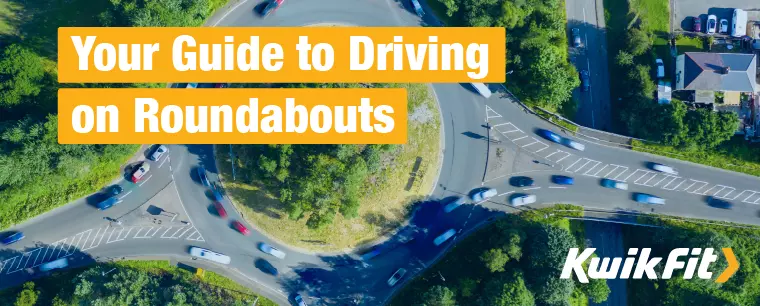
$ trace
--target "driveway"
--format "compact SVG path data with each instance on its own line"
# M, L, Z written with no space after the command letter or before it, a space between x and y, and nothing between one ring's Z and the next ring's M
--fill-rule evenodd
M671 0L673 7L671 16L674 30L691 31L692 27L691 17L698 16L702 19L702 30L704 31L708 15L712 14L716 16L718 20L723 19L727 19L730 25L733 9L739 8L748 12L748 21L760 20L760 3L756 0L701 0L697 1L691 0Z

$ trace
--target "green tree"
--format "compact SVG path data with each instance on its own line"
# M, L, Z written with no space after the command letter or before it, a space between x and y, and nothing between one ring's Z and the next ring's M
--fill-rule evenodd
M458 291L460 296L466 298L472 297L474 295L477 288L478 282L470 278L464 278L459 281L458 287Z
M0 109L7 108L22 103L25 99L33 97L39 94L43 86L42 82L45 74L42 58L32 51L18 44L11 44L3 51L3 55L0 59Z
M698 109L686 113L684 120L688 128L688 138L692 140L694 144L698 144L702 149L710 149L729 139L733 136L738 127L738 118L735 113L723 112L715 112L705 109Z
M627 49L632 55L637 56L641 55L651 48L652 44L652 40L648 33L644 31L637 28L632 28L627 32L626 43Z
M589 279L589 283L581 285L585 294L595 303L601 303L607 300L608 296L611 291L605 279Z
M536 300L549 304L556 304L566 302L572 294L574 288L574 284L572 280L559 278L563 264L569 248L576 247L576 243L569 231L549 224L541 224L534 229L528 244L527 243L528 267L527 272L529 276L528 282L532 291L535 295Z
M482 254L480 259L485 265L487 269L492 272L503 272L506 264L510 259L508 255L503 251L499 248L495 248L486 251Z
M633 65L634 61L634 59L633 55L629 53L624 50L620 50L617 55L616 57L616 61L619 66L623 66L624 67Z
M484 288L483 293L479 304L493 306L530 306L535 305L535 301L533 295L526 286L521 272L514 272L494 278L487 282Z
M14 306L33 306L37 303L38 297L40 293L37 289L36 291L34 282L25 282L22 291L18 295L15 302Z
M446 12L447 16L452 17L455 13L459 11L459 6L458 8L457 0L440 0L440 1L446 8Z
M643 65L636 65L628 72L625 84L627 85L629 96L641 96L653 100L656 87L655 83L651 80L650 67Z
M456 302L453 291L444 286L437 285L428 289L423 295L424 306L455 306Z

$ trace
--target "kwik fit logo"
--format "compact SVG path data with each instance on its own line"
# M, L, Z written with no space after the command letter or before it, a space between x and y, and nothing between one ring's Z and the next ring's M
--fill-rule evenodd
M588 283L588 278L597 279L614 279L618 277L622 279L641 279L644 274L650 279L658 279L655 267L664 259L660 257L650 257L651 248L632 248L628 250L629 257L625 258L622 269L619 268L624 259L619 257L609 258L592 258L589 264L588 275L581 265L593 254L596 249L592 248L585 249L579 256L579 248L570 248L560 278L565 279L570 278L573 271L581 283ZM695 273L699 279L709 279L713 276L709 266L716 261L718 256L714 254L713 248L678 248L671 251L668 256L661 275L661 279L670 279L675 271L684 269L683 279L692 279ZM739 265L731 248L721 248L728 263L728 267L716 278L716 283L724 283L738 270Z

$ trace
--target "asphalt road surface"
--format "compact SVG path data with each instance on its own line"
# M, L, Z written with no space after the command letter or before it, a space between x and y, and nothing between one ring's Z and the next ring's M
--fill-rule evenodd
M222 201L230 215L225 221L211 212L209 190L198 182L192 170L201 165L211 173L210 180L217 181L211 145L171 145L168 154L153 164L148 177L138 185L121 181L126 190L120 203L105 212L92 207L93 196L82 199L12 229L25 232L27 238L0 251L0 287L7 287L41 275L38 265L67 256L75 267L99 260L127 258L177 258L222 273L242 282L282 305L290 305L292 293L302 293L311 305L380 305L411 276L422 270L468 233L505 212L517 211L506 203L514 194L529 193L537 195L539 204L572 203L592 208L672 215L760 225L757 207L760 202L760 182L758 178L651 155L585 142L586 150L581 152L548 141L534 134L537 128L554 128L526 112L503 94L494 94L489 100L477 95L467 84L434 84L443 117L444 155L439 179L429 202L420 205L409 225L391 239L378 245L384 252L363 262L357 254L314 254L291 249L255 231L245 237L231 228L230 221L241 219L226 198ZM212 26L302 26L314 23L343 23L366 26L415 26L422 23L405 4L383 0L348 2L336 0L311 1L291 0L270 17L262 19L251 13L257 2L245 1L233 5L233 10L218 17ZM468 195L473 189L495 187L499 195L482 203L468 203L446 215L436 199ZM219 265L190 257L187 253L190 246L205 247L232 257L230 265ZM666 205L654 206L636 203L631 200L631 191L651 193L667 199ZM603 176L629 182L629 192L601 188L598 182ZM650 160L672 165L680 170L679 175L664 175L645 168ZM512 175L527 175L536 179L536 186L515 189L507 182ZM287 257L281 260L258 251L257 247L262 241L287 252ZM496 161L489 150L507 148L508 166L490 172ZM721 197L735 204L731 211L705 205L705 196ZM385 283L395 270L404 267L411 273L393 288ZM558 174L575 176L575 186L560 186L551 183L551 176ZM459 233L439 247L432 245L432 239L450 228ZM281 271L277 277L264 273L256 263L264 259ZM121 225L106 221L104 217L122 220Z

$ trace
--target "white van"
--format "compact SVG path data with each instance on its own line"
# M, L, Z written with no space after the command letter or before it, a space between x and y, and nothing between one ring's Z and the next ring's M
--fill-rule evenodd
M736 37L741 37L747 35L746 32L747 16L747 12L741 9L735 9L733 13L732 21L731 36Z
M197 247L190 247L190 254L193 256L203 258L212 261L224 264L229 264L231 260L230 257L223 254L214 252L209 250Z
M490 97L492 93L488 87L483 83L471 83L472 85L483 97L488 98Z

